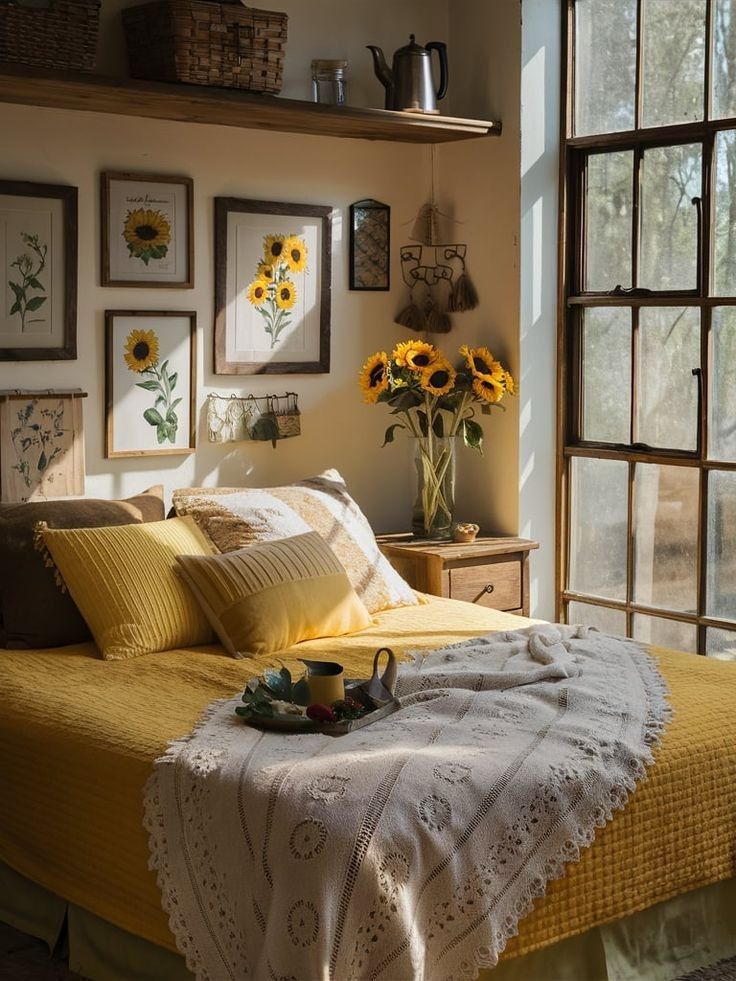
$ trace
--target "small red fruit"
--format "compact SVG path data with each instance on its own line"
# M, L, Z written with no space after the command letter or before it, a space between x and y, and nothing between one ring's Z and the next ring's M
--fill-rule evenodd
M332 722L336 720L335 714L331 708L322 704L315 703L307 707L306 712L307 717L314 721L321 722Z

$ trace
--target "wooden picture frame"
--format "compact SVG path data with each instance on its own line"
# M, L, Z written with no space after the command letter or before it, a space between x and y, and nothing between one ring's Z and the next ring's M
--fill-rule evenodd
M196 313L188 311L136 311L106 310L105 315L105 406L106 420L105 458L192 454L196 446ZM183 393L179 383L185 378L189 391Z
M103 286L176 289L194 288L193 183L192 178L106 171L101 174L101 282Z
M364 199L350 204L349 213L350 226L349 249L349 290L354 291L390 291L390 206L374 199Z
M331 207L219 197L215 199L215 326L214 369L216 374L297 373L328 373L330 369L331 259ZM291 258L280 254L278 242L284 245L292 239ZM272 279L264 278L266 265L272 270ZM269 251L269 263L265 263L267 247Z
M3 300L0 310L0 361L76 360L77 351L78 188L71 186L0 180L0 296Z

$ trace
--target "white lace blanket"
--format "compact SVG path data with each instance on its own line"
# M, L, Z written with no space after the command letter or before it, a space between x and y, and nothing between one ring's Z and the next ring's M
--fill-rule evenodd
M233 715L238 698L214 704L190 738L175 743L158 763L146 789L146 821L164 903L176 941L199 980L436 979L474 978L481 967L492 967L533 901L621 807L652 761L651 748L667 718L666 688L652 660L634 643L577 628L546 626L493 635L435 652L401 669L399 690L404 708L389 718L344 737L262 734Z

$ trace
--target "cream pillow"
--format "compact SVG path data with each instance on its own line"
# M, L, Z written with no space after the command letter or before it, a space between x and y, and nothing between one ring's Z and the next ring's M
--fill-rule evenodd
M263 655L283 650L301 641L317 638L339 636L365 629L372 621L365 607L358 598L336 556L317 533L312 532L279 541L260 544L225 554L212 556L178 556L178 571L197 599L225 648L235 657Z
M67 529L42 529L42 539L75 603L88 625L104 659L122 659L144 654L211 642L214 638L207 618L175 571L177 556L183 553L202 556L212 555L216 550L191 518L177 518L146 524L99 528Z
M328 544L347 573L353 587L369 613L405 605L415 605L418 601L412 590L380 552L369 522L348 492L345 482L336 470L329 470L319 476L291 485L266 489L234 488L221 489L205 488L180 489L174 492L173 504L177 514L192 516L221 552L230 552L256 543L281 539L315 530Z

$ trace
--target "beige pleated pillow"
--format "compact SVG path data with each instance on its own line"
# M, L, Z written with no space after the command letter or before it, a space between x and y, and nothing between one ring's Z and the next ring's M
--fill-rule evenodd
M61 529L41 529L44 544L105 659L122 659L150 653L211 642L215 637L206 615L175 571L177 556L182 554L207 556L217 551L191 518L177 518L165 521L105 528Z

